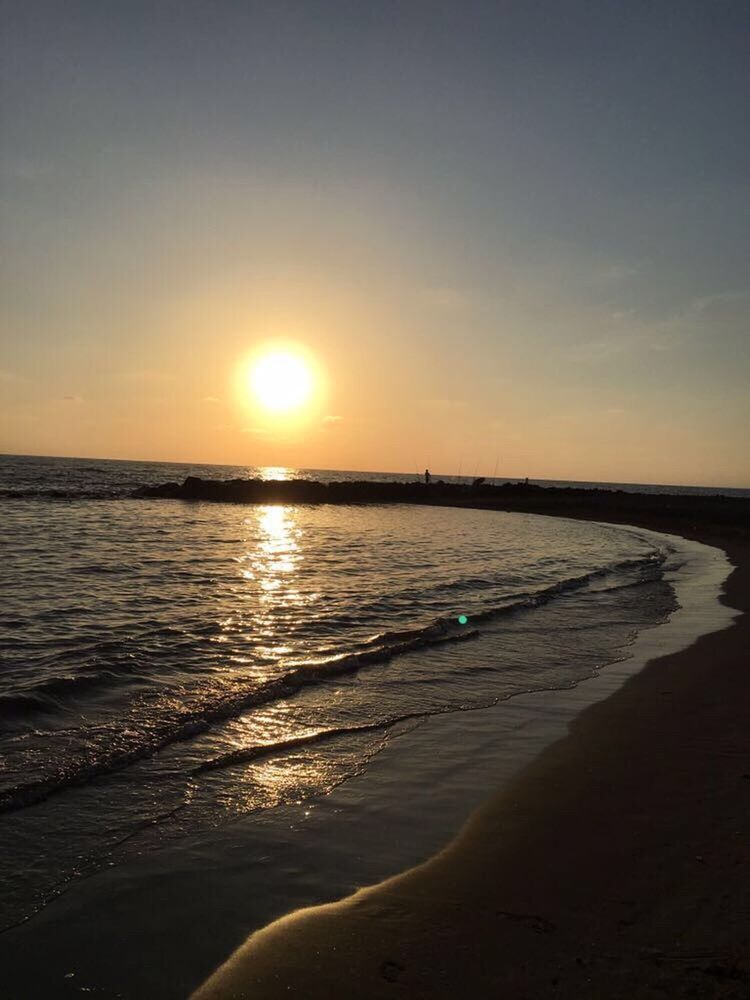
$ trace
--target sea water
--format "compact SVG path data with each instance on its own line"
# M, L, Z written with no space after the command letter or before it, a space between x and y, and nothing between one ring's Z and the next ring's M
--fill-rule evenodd
M81 878L207 830L320 796L364 771L389 742L438 715L480 710L521 693L569 688L624 656L639 632L666 621L677 605L670 579L679 568L680 548L647 531L522 514L405 506L228 505L130 498L135 487L188 475L335 478L363 478L362 474L156 465L143 463L1 458L0 492L4 539L0 617L0 827L2 831L0 927L22 921Z

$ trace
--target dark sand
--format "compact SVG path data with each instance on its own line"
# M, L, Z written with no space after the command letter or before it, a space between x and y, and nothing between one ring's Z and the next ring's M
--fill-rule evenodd
M629 523L681 534L725 548L736 567L725 588L725 603L744 612L728 629L704 636L686 651L655 659L613 696L583 711L565 739L553 745L501 793L477 812L454 843L426 864L336 904L299 911L258 932L195 994L195 998L411 998L506 997L512 1000L551 998L749 998L750 992L750 616L750 537L746 505L712 521L707 507L670 511L670 499L636 501L621 495L606 502L606 514L597 503L554 510L540 497L541 512ZM529 497L524 505L496 503L502 509L535 509Z

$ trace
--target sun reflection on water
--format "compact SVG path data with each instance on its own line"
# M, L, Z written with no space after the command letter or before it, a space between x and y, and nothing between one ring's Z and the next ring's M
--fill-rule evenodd
M297 509L292 505L258 506L244 521L247 532L243 553L237 559L243 584L242 590L249 606L250 613L244 622L243 630L252 644L254 654L262 660L278 661L289 657L295 651L290 632L290 624L300 620L299 612L315 600L315 594L305 592L300 585L300 574L304 560L303 530L299 522Z
M262 590L275 590L281 585L281 574L292 574L303 557L300 550L299 537L301 530L296 521L293 507L280 505L262 507L258 508L258 513L246 520L246 524L255 530L250 542L253 547L238 560L245 565L241 574L247 581L255 581Z
M255 568L262 571L266 579L261 578L261 585L274 584L273 590L280 584L279 575L293 572L302 558L297 539L298 530L295 521L293 508L284 506L270 506L262 509L259 519L260 538Z
M293 477L293 469L286 467L261 467L259 470L260 478L264 481L290 481Z
M231 657L231 667L243 685L250 680L263 684L287 670L286 663L296 665L305 660L310 623L321 598L318 586L310 585L316 574L303 569L311 539L305 539L304 513L293 504L255 506L242 520L244 540L235 558L238 565L235 592L242 605L238 615L221 623L232 632L235 643L242 635L246 648ZM250 751L251 758L231 768L231 780L217 792L212 784L211 801L228 812L240 813L294 801L320 788L331 789L354 767L347 754L331 761L314 746L297 749L293 746L255 759L252 752L263 746L283 746L287 741L316 734L319 727L293 702L282 698L266 708L253 706L223 726L215 753Z

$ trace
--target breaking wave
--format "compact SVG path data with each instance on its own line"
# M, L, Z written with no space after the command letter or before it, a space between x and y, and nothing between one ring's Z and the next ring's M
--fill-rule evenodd
M666 558L664 553L654 553L644 558L622 561L559 581L536 591L511 595L502 604L480 609L464 622L454 617L441 617L416 627L382 632L335 656L286 663L281 674L265 682L238 680L201 690L195 704L186 710L175 709L174 699L168 702L168 710L160 714L158 700L151 705L148 725L125 719L121 731L106 733L86 751L36 779L22 782L0 790L0 812L22 808L39 802L68 787L85 784L99 776L121 770L139 760L153 756L171 744L193 738L216 724L238 716L249 709L290 698L307 686L323 684L330 679L355 672L370 664L382 663L413 650L474 639L480 634L476 624L501 616L527 612L603 578L607 585L599 590L611 590L652 580ZM119 678L111 669L53 676L30 688L0 697L0 718L58 711L69 697L77 698ZM243 750L247 759L272 752L272 748L264 745ZM401 717L369 724L364 729L390 726ZM303 744L321 735L296 737L302 742L281 745L281 749ZM637 571L639 578L623 580L622 571ZM224 765L208 762L200 770ZM361 725L351 731L362 731Z

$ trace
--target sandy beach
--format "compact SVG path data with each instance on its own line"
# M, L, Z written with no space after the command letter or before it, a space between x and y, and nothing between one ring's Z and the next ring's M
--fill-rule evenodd
M295 913L258 932L195 994L196 1000L218 997L490 997L746 997L750 991L750 898L747 890L750 861L750 756L746 739L750 693L746 676L750 631L750 544L743 519L721 524L670 518L666 510L634 517L629 522L681 534L725 549L735 567L725 586L724 603L742 612L728 628L704 636L686 650L654 660L613 696L587 709L574 723L569 736L553 745L472 817L460 835L430 862L340 902Z

